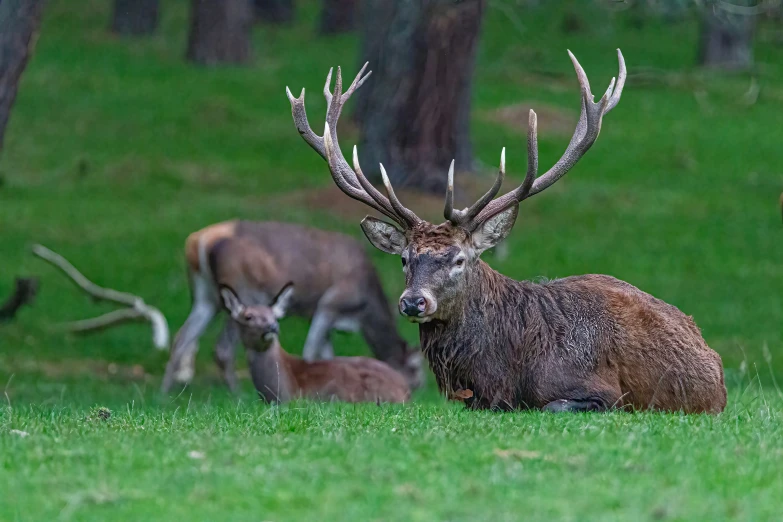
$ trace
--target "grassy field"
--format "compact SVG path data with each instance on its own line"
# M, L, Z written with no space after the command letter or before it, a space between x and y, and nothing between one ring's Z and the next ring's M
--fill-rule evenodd
M287 29L257 28L253 67L206 70L184 63L188 2L165 2L162 32L147 41L120 40L106 33L110 1L49 2L39 43L21 84L0 164L0 297L8 294L14 275L39 274L43 283L36 303L11 324L0 324L0 520L108 519L267 520L322 519L345 520L597 520L777 520L783 510L783 398L774 380L783 380L783 270L779 196L783 186L780 116L783 112L783 50L763 26L756 45L758 98L746 96L752 75L716 76L694 69L698 25L692 20L671 24L652 18L640 27L629 12L611 12L576 2L546 2L547 7L524 9L513 2L491 0L476 69L473 132L476 155L490 174L504 145L510 173L524 172L524 118L509 118L530 105L539 111L541 168L554 162L565 148L578 115L578 90L565 49L573 50L599 93L617 71L614 48L622 48L631 73L620 105L605 118L600 139L576 169L550 191L525 203L504 260L490 263L517 279L603 272L623 279L693 314L709 344L722 355L730 388L729 409L718 417L642 414L552 416L539 413L496 414L469 412L442 401L431 382L410 405L395 407L295 404L277 408L259 404L246 378L240 398L227 395L210 360L217 323L203 340L195 384L170 398L157 393L167 353L153 350L148 326L138 323L88 337L66 336L54 327L60 322L97 315L112 308L91 302L53 269L31 256L29 246L37 241L63 254L97 283L137 293L163 310L176 331L190 310L181 249L187 233L211 223L236 217L312 223L358 236L362 211L334 197L326 167L295 133L283 87L307 87L310 121L320 126L325 104L318 94L329 66L340 65L351 76L358 62L354 35L320 40L314 33L318 2L303 0L299 22ZM398 259L371 250L391 298L403 289ZM282 344L294 353L301 349L308 325L303 320L284 321ZM359 337L343 336L335 347L340 354L367 353ZM440 197L416 199L420 215L439 215ZM577 32L562 31L563 14L580 6ZM400 321L402 334L414 342L417 329ZM357 138L346 125L342 143L346 149Z

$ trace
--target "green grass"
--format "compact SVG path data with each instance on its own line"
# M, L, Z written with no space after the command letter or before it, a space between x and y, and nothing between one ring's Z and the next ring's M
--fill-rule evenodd
M210 360L216 324L203 341L196 383L176 398L156 393L168 354L152 350L148 326L130 325L87 337L65 336L52 325L111 309L91 302L53 269L30 255L29 246L37 241L63 254L97 283L138 293L165 312L174 331L190 311L181 247L188 232L233 217L294 220L360 236L358 223L334 213L279 202L290 191L328 186L331 181L321 160L298 138L283 87L308 88L308 109L314 128L322 122L324 103L318 94L328 67L341 64L350 76L358 64L355 36L321 39L313 33L318 2L302 1L301 18L291 29L257 28L253 67L206 70L183 62L188 2L165 2L162 32L148 40L115 39L106 32L110 1L50 1L36 51L23 78L0 161L0 296L6 295L16 274L38 274L43 282L38 300L11 324L0 325L0 378L5 406L0 415L0 520L216 519L367 519L775 520L783 509L781 490L783 404L772 378L783 379L782 229L778 204L782 183L783 52L761 28L756 45L758 100L743 103L750 75L718 76L693 69L698 29L693 19L671 25L653 18L637 29L626 12L611 13L573 1L527 9L501 0L490 1L475 74L473 136L477 158L493 171L501 146L507 146L509 172L524 172L524 133L487 119L487 112L521 101L578 117L577 85L564 49L575 51L599 94L616 71L615 47L623 50L631 75L620 105L604 119L601 138L575 170L545 194L525 202L505 260L492 265L517 279L603 272L623 279L693 314L708 343L722 355L730 384L729 410L719 417L640 414L553 416L536 413L496 414L468 412L441 400L431 383L409 406L393 407L298 404L273 409L258 403L247 379L239 400L226 395ZM554 132L540 119L541 168L558 159L570 137ZM403 289L397 259L370 250L391 298ZM303 344L308 323L291 318L283 324L283 346L296 353ZM561 30L562 13L578 6L584 29L568 35ZM357 336L343 336L335 347L341 355L368 352ZM107 422L89 417L94 406L107 406L114 413ZM401 322L402 333L414 342L417 329Z

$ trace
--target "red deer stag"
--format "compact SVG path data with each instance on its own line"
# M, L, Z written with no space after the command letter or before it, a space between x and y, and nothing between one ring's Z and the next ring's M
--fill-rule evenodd
M292 313L312 319L304 349L305 361L333 358L330 330L360 331L377 358L386 362L403 374L414 389L423 382L423 371L420 352L408 346L397 331L393 314L376 272L363 247L355 240L345 235L291 224L274 222L229 221L212 225L191 234L186 240L185 251L192 297L191 313L175 338L162 387L167 393L174 382L190 382L194 372L194 356L198 349L197 341L220 308L219 286L225 285L233 288L246 303L265 304L286 281L293 281L298 290L292 305ZM237 390L233 351L238 337L235 325L229 320L221 333L215 351L215 358L230 389Z
M593 144L599 133L603 115L618 105L626 75L624 60L618 49L620 74L596 104L585 72L569 50L581 90L581 112L574 135L560 161L538 178L537 115L530 110L528 133L528 169L523 184L495 200L505 175L505 149L501 155L499 174L492 188L471 207L461 210L453 209L453 163L449 173L443 224L435 225L422 220L399 202L381 165L386 197L363 176L354 147L353 170L340 151L336 130L341 109L354 91L367 79L363 69L344 93L339 67L334 92L330 93L331 71L324 90L328 105L324 137L317 136L309 126L304 105L304 90L298 99L287 90L296 126L303 139L327 161L335 183L349 196L364 203L396 223L398 227L368 216L360 224L369 241L382 251L401 256L407 286L399 301L400 313L419 325L422 350L435 375L442 394L464 398L468 407L499 409L541 408L551 411L589 411L622 407L716 413L725 409L726 397L721 359L705 342L695 322L676 308L614 277L602 275L573 276L540 284L510 279L493 270L478 256L507 237L515 222L521 201L546 189L567 173Z
M285 402L298 398L352 402L406 402L410 396L410 390L404 377L384 362L369 357L337 357L332 360L308 362L288 354L281 346L278 339L279 327L278 321L283 318L293 295L294 284L288 282L268 306L245 306L233 290L227 287L220 289L224 305L229 312L245 347L252 380L260 396L270 402Z

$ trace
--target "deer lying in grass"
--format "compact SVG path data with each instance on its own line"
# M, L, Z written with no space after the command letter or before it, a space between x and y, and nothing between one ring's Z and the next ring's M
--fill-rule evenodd
M449 176L443 224L436 225L422 220L399 202L381 165L381 172L388 197L383 195L363 176L354 147L353 170L343 156L337 141L337 122L344 103L367 78L362 71L344 93L339 67L334 92L330 93L331 71L324 90L328 105L324 137L317 136L308 125L303 94L295 99L287 88L296 127L306 142L328 162L332 178L342 191L393 220L400 228L368 216L362 222L362 229L371 243L382 251L400 256L407 286L399 301L399 312L419 324L422 349L444 394L463 398L469 407L499 409L542 408L552 411L587 411L622 407L716 413L724 410L726 398L721 357L708 347L694 321L676 308L614 277L602 275L573 276L540 284L513 280L492 270L479 256L508 236L517 218L519 203L551 186L576 164L598 137L603 115L618 104L626 76L624 59L618 49L620 72L616 86L614 78L605 94L596 104L583 68L569 51L581 88L581 114L573 137L561 159L548 171L537 178L538 162L536 115L530 110L528 137L528 172L521 186L495 200L505 175L505 149L501 155L499 175L491 189L471 207L460 211L453 208L453 161Z
M384 293L376 271L363 247L355 240L345 235L286 223L268 222L230 221L209 226L190 235L187 239L185 249L192 299L191 313L175 338L162 387L167 393L174 381L188 382L192 379L198 339L221 307L219 289L223 285L233 288L245 303L265 304L285 282L292 280L298 289L290 310L296 315L312 319L303 354L305 360L329 359L334 356L329 337L332 330L361 332L376 357L402 372L414 389L423 382L423 370L420 352L406 343L398 333L391 307ZM238 337L234 323L228 321L224 327L216 347L215 358L229 387L236 391L237 385L234 363L234 349Z
M406 402L410 396L410 390L404 377L384 362L366 357L337 357L331 360L308 362L300 358L289 355L281 346L278 339L279 329L279 320L283 318L291 301L294 288L293 283L287 283L268 306L245 306L233 290L227 287L221 288L221 296L245 347L252 380L260 396L270 402L285 402L297 398L308 398L320 400L336 400L348 402Z

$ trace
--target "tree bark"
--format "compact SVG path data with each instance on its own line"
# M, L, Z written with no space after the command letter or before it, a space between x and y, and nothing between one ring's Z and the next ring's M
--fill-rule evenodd
M355 27L356 21L357 0L323 0L321 14L319 24L319 33L323 35L334 34L352 31Z
M43 0L0 0L0 151L2 149L4 133L17 92L19 80L36 43L44 2Z
M157 28L159 13L159 0L115 0L112 21L111 30L115 33L123 35L148 35L154 33Z
M199 64L211 66L223 64L244 64L251 60L251 46L252 12L249 0L191 0L191 24L186 59Z
M699 64L708 67L733 71L749 69L753 64L753 40L755 25L755 16L745 15L733 15L719 10L714 6L709 6L704 11L701 22L701 29L698 59Z
M378 162L383 162L395 186L405 186L435 193L445 191L448 166L452 159L456 159L456 170L472 171L472 149L469 134L472 76L478 39L486 0L367 0L362 7L363 43L362 62L369 61L373 74L369 81L358 91L356 119L361 128L360 155L366 173L378 179Z
M292 22L294 18L295 9L294 4L294 0L253 0L253 4L256 20L274 24L282 24Z

